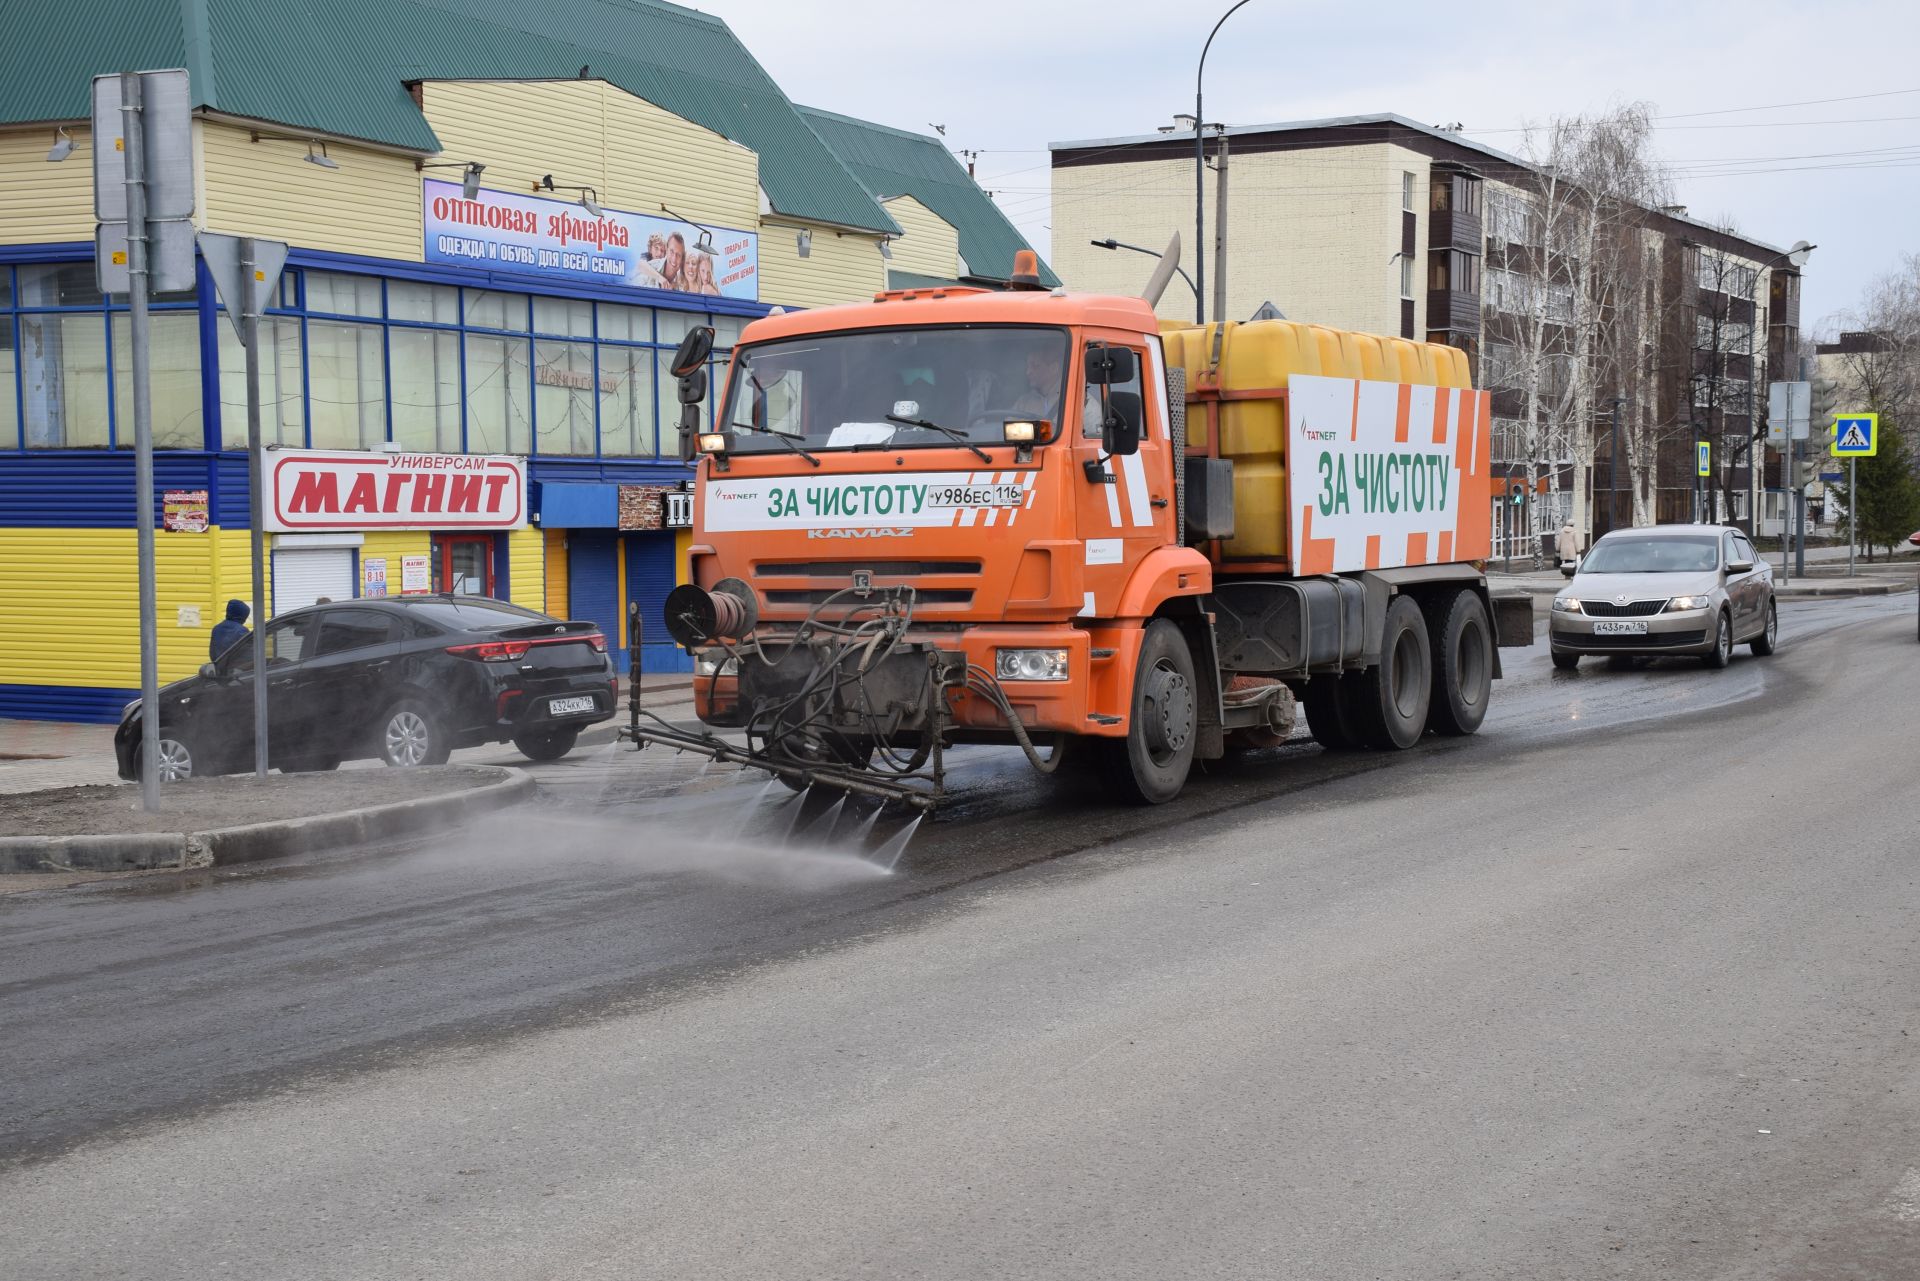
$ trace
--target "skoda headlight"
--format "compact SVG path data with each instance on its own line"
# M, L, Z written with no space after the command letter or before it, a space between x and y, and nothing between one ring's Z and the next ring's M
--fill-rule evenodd
M1064 681L1068 679L1068 650L1063 649L1001 649L996 651L995 675L999 681Z
M1711 604L1711 599L1709 595L1691 595L1687 596L1677 596L1670 599L1666 607L1667 612L1672 612L1705 608Z
M1552 606L1553 611L1576 613L1583 612L1581 602L1578 597L1562 596L1554 599Z

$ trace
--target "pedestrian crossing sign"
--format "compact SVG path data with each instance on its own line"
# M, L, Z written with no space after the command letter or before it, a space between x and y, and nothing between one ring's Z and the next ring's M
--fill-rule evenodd
M1696 441L1696 474L1700 477L1708 477L1712 475L1711 454L1711 445L1709 441Z
M1877 414L1836 415L1833 442L1829 453L1836 457L1871 457L1877 455Z

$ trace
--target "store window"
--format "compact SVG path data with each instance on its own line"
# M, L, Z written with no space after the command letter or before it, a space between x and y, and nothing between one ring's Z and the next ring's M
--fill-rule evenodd
M651 343L653 339L654 314L652 309L602 303L597 308L599 337L604 341Z
M0 312L0 448L10 448L19 443L17 402L15 394L18 363L15 350L15 324L13 315ZM0 307L10 300L5 297L5 291L11 283L5 280L7 273L0 268Z
M409 281L388 281L387 290L388 315L391 319L410 322L455 325L459 323L459 292L456 288Z
M412 452L459 453L462 446L460 426L461 396L459 333L452 331L395 327L388 331L392 377L392 442Z
M297 318L269 315L261 318L259 330L262 444L296 448L305 445L305 402L302 386L301 322ZM217 318L222 447L231 450L245 450L248 436L244 349L224 314Z
M465 336L465 368L467 403L466 449L471 453L527 453L530 442L530 386L526 340L470 334Z
M96 287L94 264L90 262L22 266L18 270L19 306L23 308L46 307L101 307L105 300Z
M108 448L111 443L106 317L98 312L57 314L23 314L19 317L20 337L19 358L26 448Z
M533 326L537 333L585 338L593 337L593 303L580 300L536 297L533 302Z
M464 290L465 306L464 321L467 326L513 332L525 332L528 326L529 308L529 296L478 290Z
M316 271L307 271L305 275L306 291L306 308L308 312L376 318L381 316L381 281L375 277Z
M200 378L198 315L194 312L152 312L149 323L149 380L152 444L158 449L199 449L205 447ZM131 450L135 444L132 398L131 314L117 311L112 316L113 369L118 423L117 446Z
M594 350L592 344L540 340L534 344L535 420L537 424L536 455L593 456L596 440L596 385L594 375Z
M307 323L308 387L311 447L319 449L377 449L386 439L387 398L381 326L315 320Z
M600 348L599 398L601 454L609 456L653 456L656 450L653 386L654 352L650 349L605 345Z

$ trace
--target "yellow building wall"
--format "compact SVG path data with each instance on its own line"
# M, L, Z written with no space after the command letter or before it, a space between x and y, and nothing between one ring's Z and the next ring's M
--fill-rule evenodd
M1431 161L1419 153L1387 142L1231 156L1229 172L1229 245L1227 319L1247 320L1262 303L1270 300L1291 320L1392 336L1400 329L1400 265L1391 258L1400 250L1402 173L1415 174L1417 268L1414 278L1418 338L1424 336L1428 186ZM1138 295L1155 266L1146 255L1093 248L1089 241L1109 237L1158 250L1177 229L1183 238L1182 265L1191 271L1195 260L1193 163L1190 158L1052 169L1052 264L1071 290ZM1162 318L1189 322L1194 314L1193 293L1176 275L1156 308ZM1216 182L1210 173L1204 186L1208 244L1207 312L1212 314Z
M796 236L807 224L796 222L762 222L759 254L762 302L792 306L814 307L869 300L875 293L886 290L886 260L879 255L879 235L840 231L820 226L812 227L811 254L806 258L799 257Z
M570 618L570 581L566 530L557 529L544 530L545 596L545 612L554 617L564 619Z
M252 143L249 129L202 119L194 123L200 162L196 222L206 229L282 240L299 247L409 261L423 259L420 176L410 158L344 143L327 143L327 153L340 167L331 170L307 162L308 143L269 137Z
M444 148L438 160L450 163L478 162L487 166L481 182L486 188L528 194L541 176L550 172L558 184L592 186L603 206L657 216L663 203L682 216L722 227L752 231L758 220L758 163L754 151L605 82L588 80L516 83L467 81L426 83L422 87L423 110ZM456 170L436 170L428 176L456 179Z
M959 275L959 255L957 230L912 196L900 196L883 202L888 212L903 229L905 234L892 242L892 260L886 265L892 269L951 279Z
M91 240L94 233L92 175L93 155L89 128L75 125L67 130L75 147L64 162L48 163L46 156L56 137L53 127L44 126L31 129L0 132L0 244L65 242Z
M137 688L140 683L137 549L135 529L5 528L0 533L0 667L0 684L58 685L94 688ZM216 529L204 534L156 533L156 561L159 676L162 683L193 674L207 659L212 627L224 616L226 599L249 597L247 531ZM198 610L197 619L182 625L181 607Z
M398 596L402 591L402 557L412 555L431 555L431 533L424 531L371 531L364 534L363 541L358 553L361 566L370 558L382 558L386 560L388 595ZM361 584L356 586L356 594L363 589L364 579L362 575Z
M507 534L508 570L507 599L527 609L545 611L545 544L542 529L530 526Z

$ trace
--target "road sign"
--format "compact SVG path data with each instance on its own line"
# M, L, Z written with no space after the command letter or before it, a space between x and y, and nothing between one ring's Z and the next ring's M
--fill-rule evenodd
M201 232L198 238L200 249L229 321L244 341L243 316L263 314L271 301L286 260L289 246L283 242L254 238L250 289L242 267L244 238L212 232Z
M1829 483L1839 482L1845 479L1845 474L1837 471L1824 471L1819 474L1819 478L1822 482Z
M1708 477L1712 475L1711 456L1711 443L1707 441L1696 441L1697 460L1696 465L1696 474L1700 477Z
M1829 452L1836 457L1871 457L1877 455L1877 414L1849 414L1835 416L1834 441Z
M187 292L194 289L196 281L194 255L195 231L191 222L183 218L149 222L149 290L153 293ZM96 273L98 287L103 294L125 295L131 291L130 250L127 239L127 225L123 220L96 224Z
M190 83L186 69L141 72L147 218L154 220L189 218L194 211L194 173L192 155ZM95 199L95 216L101 222L125 222L127 215L124 160L124 121L121 76L116 73L93 78L92 116Z
M1772 382L1769 386L1767 443L1777 446L1786 442L1790 430L1792 440L1806 440L1810 433L1811 384L1807 381Z

